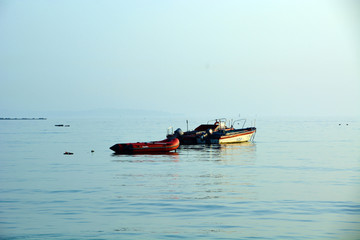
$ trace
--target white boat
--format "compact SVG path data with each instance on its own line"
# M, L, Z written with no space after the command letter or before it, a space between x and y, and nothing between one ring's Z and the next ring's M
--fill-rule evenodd
M202 124L193 130L184 132L180 129L178 129L173 133L167 135L170 137L174 136L180 140L180 144L186 144L184 145L195 144L218 144L235 143L248 142L253 140L255 136L256 131L256 127L250 127L244 128L247 119L241 119L230 122L230 127L226 127L226 119L222 118L223 119L215 119L213 124L209 124L210 120L207 124ZM243 122L243 126L239 129L235 129L234 124Z

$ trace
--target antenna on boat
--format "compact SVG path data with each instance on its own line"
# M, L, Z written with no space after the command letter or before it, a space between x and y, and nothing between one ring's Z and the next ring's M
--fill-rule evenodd
M186 120L187 126L187 131L189 131L188 124L188 120Z

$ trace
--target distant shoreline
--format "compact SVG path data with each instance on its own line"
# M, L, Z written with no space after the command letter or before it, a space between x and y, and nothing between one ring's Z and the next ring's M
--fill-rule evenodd
M47 120L47 118L0 118L0 120Z

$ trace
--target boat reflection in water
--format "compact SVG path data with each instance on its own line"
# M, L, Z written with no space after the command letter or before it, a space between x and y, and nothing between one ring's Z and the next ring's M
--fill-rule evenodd
M180 157L183 155L189 156L193 156L197 161L217 161L223 164L225 163L239 165L253 165L256 158L256 144L253 142L242 142L244 143L221 144L209 144L187 145L180 145L177 151L180 155Z
M146 154L130 154L114 155L114 161L119 163L119 168L115 173L114 178L119 180L118 186L121 190L118 194L118 198L143 199L150 201L156 201L160 199L163 201L174 200L180 201L207 200L226 201L237 200L235 201L256 199L256 189L254 188L257 178L254 170L256 150L256 144L248 142L239 144L187 145L183 145L178 148L176 152L168 153ZM123 179L132 179L124 184ZM142 191L133 191L134 186Z
M179 162L180 158L178 152L154 152L152 153L146 153L126 154L120 154L114 153L111 155L115 158L111 161L118 162L127 162L140 163L142 162L147 163L168 162Z

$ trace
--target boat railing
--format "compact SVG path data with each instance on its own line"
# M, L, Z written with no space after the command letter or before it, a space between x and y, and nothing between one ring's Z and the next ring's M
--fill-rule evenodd
M241 128L245 128L244 127L246 123L247 119L235 119L237 120L232 120L231 125L232 129L235 125L235 123L240 124L241 124L242 121L243 123Z
M232 119L228 121L227 120L226 118L218 118L220 119L209 120L207 123L207 124L214 123L218 125L219 125L219 129L225 129L226 127L226 126L230 126L230 128L235 128L235 124L239 125L242 124L241 128L244 128L247 121L247 119L238 119L234 120ZM252 124L255 128L255 119L254 122ZM228 122L228 125L227 124Z

